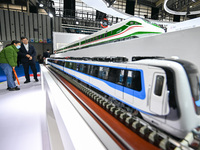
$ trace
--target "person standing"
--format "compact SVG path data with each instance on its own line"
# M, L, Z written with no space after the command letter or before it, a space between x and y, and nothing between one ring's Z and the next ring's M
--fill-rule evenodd
M13 70L17 65L17 56L18 56L17 52L20 51L17 49L19 49L21 44L20 41L15 40L13 41L12 41L11 45L4 48L0 53L0 66L4 72L7 78L7 82L8 88L6 88L10 91L20 90L20 88L16 86L16 85L13 78L13 72L12 74Z
M43 53L43 59L49 58L50 56L50 50L48 48L47 51Z
M39 81L37 77L37 71L35 62L34 57L36 56L36 52L35 48L31 45L30 45L28 40L27 37L21 37L22 45L21 43L21 48L20 48L18 53L21 59L21 62L23 66L26 80L24 83L28 83L30 82L29 67L30 66L34 76L35 81L37 82Z

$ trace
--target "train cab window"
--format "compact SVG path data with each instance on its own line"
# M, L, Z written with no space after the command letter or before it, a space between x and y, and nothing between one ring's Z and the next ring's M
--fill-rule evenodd
M109 68L107 67L99 67L99 73L98 77L105 80L109 80L108 79Z
M125 86L132 89L137 91L141 91L142 87L141 86L141 76L140 71L131 71L129 70L127 75L126 84Z
M156 77L156 81L154 90L154 94L158 96L161 96L162 94L164 79L164 77L160 75L157 75Z
M98 77L99 67L100 66L95 66L91 65L90 70L90 75L95 76L93 77Z

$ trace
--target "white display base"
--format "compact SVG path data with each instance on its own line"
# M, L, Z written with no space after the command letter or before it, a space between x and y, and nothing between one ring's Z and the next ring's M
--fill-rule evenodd
M63 86L47 69L47 68L41 65L41 75L42 87L46 94L46 106L47 118L51 148L53 150L63 150L61 149L69 150L73 149L80 150L90 150L116 149L114 150L120 149L118 146L100 126L95 121L86 111Z

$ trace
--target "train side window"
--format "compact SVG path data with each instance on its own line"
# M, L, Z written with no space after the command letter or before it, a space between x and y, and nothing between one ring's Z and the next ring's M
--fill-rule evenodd
M77 64L78 70L78 71L83 72L84 66L84 64L79 64L78 66Z
M124 80L125 70L120 70L119 76L118 79L117 84L122 85L124 84Z
M131 88L132 86L132 71L128 71L126 82L126 87Z
M69 62L69 64L68 68L73 69L73 65L72 62Z
M64 66L64 62L62 61L58 61L58 64L62 66Z
M105 33L105 37L107 37L107 33Z
M84 64L83 71L83 73L88 74L89 74L89 71L90 65Z
M164 77L160 75L157 75L156 77L156 81L154 90L154 94L158 96L161 96L162 94L164 79Z
M109 68L107 67L99 67L99 73L98 77L105 80L109 80L108 79Z
M73 63L73 68L71 69L76 70L78 70L79 66L79 64L75 63Z
M126 83L126 87L130 88L137 91L141 91L142 87L141 86L141 76L140 71L130 71L129 69L127 76Z
M90 71L90 75L95 76L93 77L98 77L99 67L100 66L93 66L92 64Z
M65 67L68 68L69 68L69 62L65 62Z
M57 61L57 64L60 65L61 65L61 61Z
M108 81L115 83L119 82L117 81L120 73L120 69L112 68L110 68L108 77Z
M132 87L134 90L141 91L142 87L141 86L141 76L140 71L133 71L132 78L133 78L132 81Z

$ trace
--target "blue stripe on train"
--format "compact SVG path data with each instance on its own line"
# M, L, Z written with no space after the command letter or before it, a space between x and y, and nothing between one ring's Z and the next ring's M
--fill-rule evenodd
M113 97L114 98L133 108L136 109L141 112L149 115L153 115L149 113L139 109L131 105L116 97L110 94L106 91L105 91L94 85L80 78L78 78L78 77L71 74L70 75L77 78L81 81L82 81L91 86L99 90L104 92L106 94ZM57 64L51 62L53 65L54 66L58 69L65 72L65 73L69 74L69 73L65 71L60 69L61 68L56 67L58 66L56 65L61 66ZM144 92L143 94L145 100L145 91L144 89L146 88L142 88L142 91L140 91L142 94L143 90ZM101 80L101 79L91 76L88 75L87 76L98 79L99 80ZM132 93L137 91L127 88L129 90L133 92ZM143 71L141 70L142 79L144 79L143 76ZM144 84L144 80L142 80L142 87L145 87L143 86ZM75 70L64 67L64 68L74 71ZM102 80L104 83L105 83L105 80ZM82 73L82 74L86 75L86 74ZM117 84L111 83L115 85ZM75 71L78 72L79 73L81 72ZM116 85L119 86L121 85ZM134 96L136 97L135 94ZM134 70L133 68L132 70ZM126 88L125 86L124 88Z
M142 100L144 100L146 96L145 89L144 79L143 70L139 70L138 68L137 71L140 71L141 75L142 89L141 91L137 91L123 86L117 84L95 77L79 72L75 70L64 67L65 68L76 72L82 74L91 78L93 78L105 83L109 86L115 89L130 95L138 98ZM103 91L103 89L100 89L94 85L90 83L86 83L96 88ZM86 81L79 78L75 76L75 77L84 82L86 82ZM130 69L127 70L136 70L136 69L130 68ZM126 68L119 67L122 69L126 69ZM108 67L114 67L112 66L105 66ZM60 66L60 65L53 63L54 64ZM59 68L58 68L58 69L62 70ZM74 76L71 74L70 74L70 75ZM106 92L105 90L104 92Z

